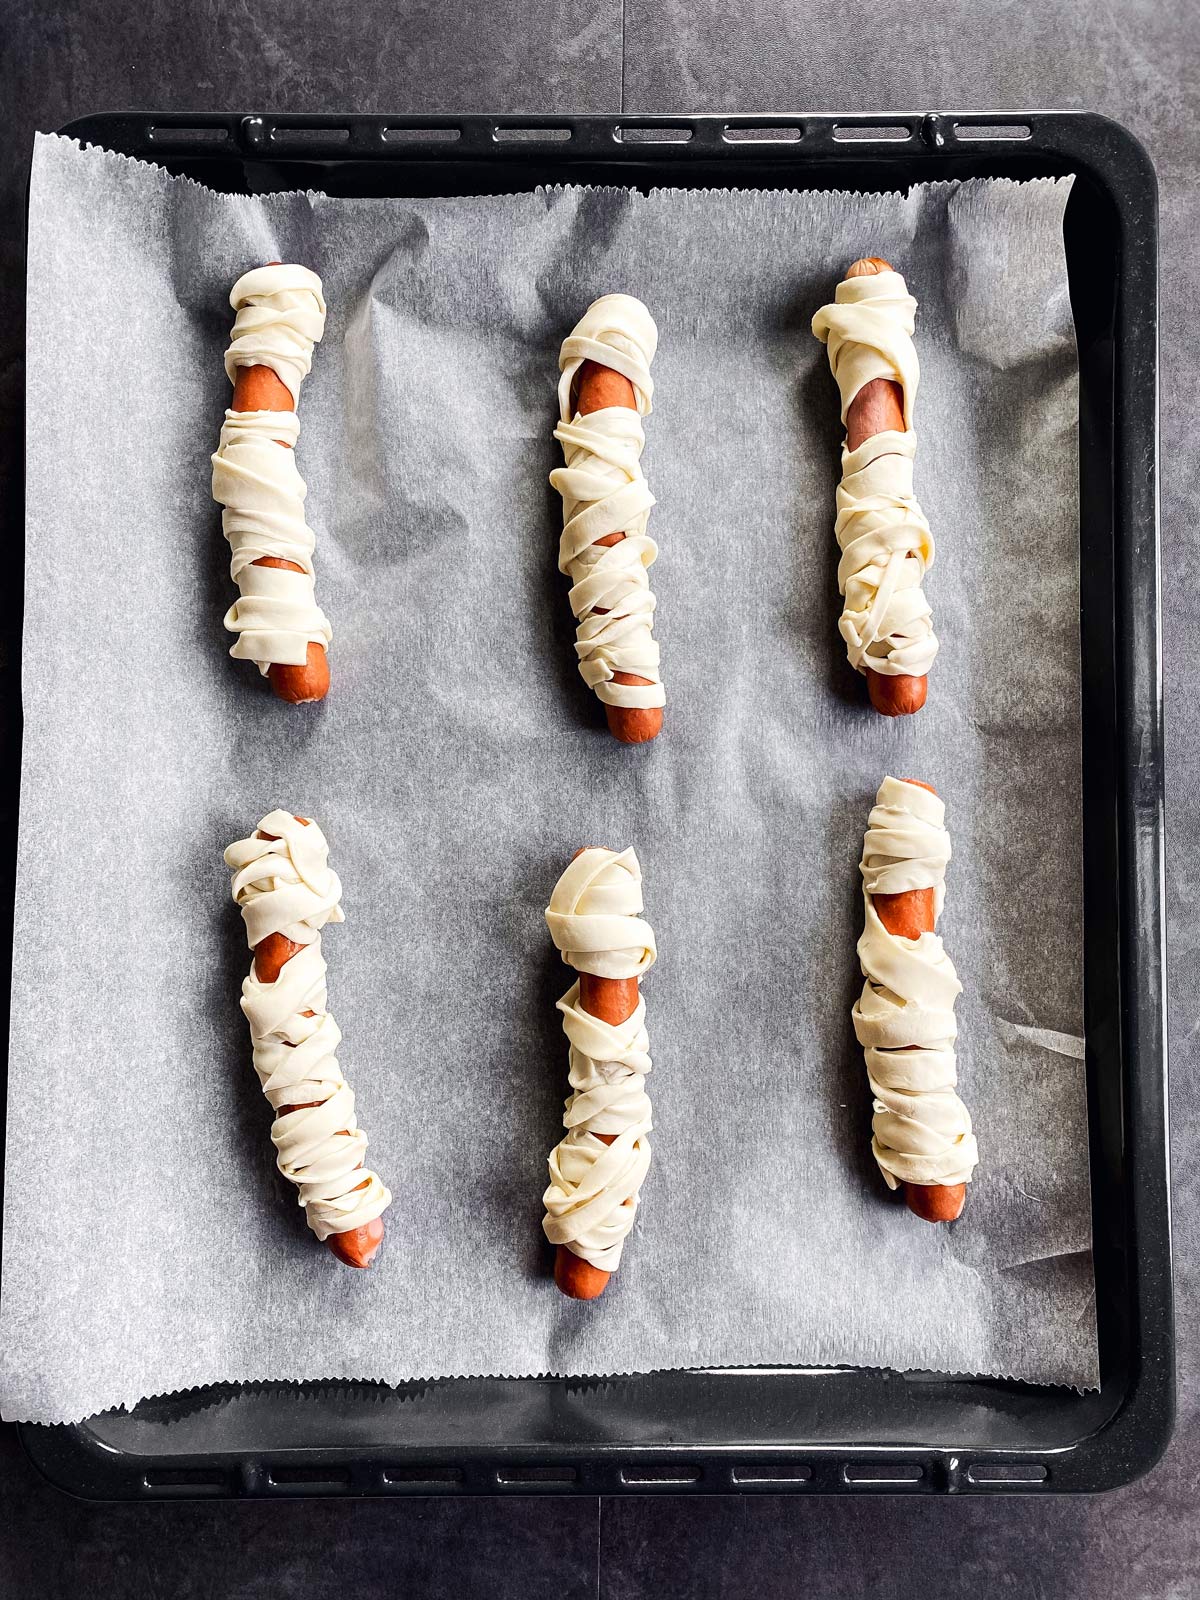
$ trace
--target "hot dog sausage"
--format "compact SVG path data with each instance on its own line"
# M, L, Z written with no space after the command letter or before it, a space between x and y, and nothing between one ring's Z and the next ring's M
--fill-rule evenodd
M277 696L290 703L306 703L323 699L330 689L330 674L326 649L322 644L310 641L307 647L307 659L304 666L272 663L268 671L268 677ZM230 409L240 412L259 411L291 412L295 409L290 391L270 367L262 366L239 366ZM304 570L295 563L274 557L262 557L251 565L298 571ZM282 441L275 441L284 448L292 448Z
M330 688L326 645L332 632L314 599L311 554L314 537L303 516L305 485L290 461L285 469L270 462L276 448L292 449L300 429L295 417L296 397L324 327L325 311L318 278L305 268L273 262L241 276L230 297L237 314L225 365L234 390L213 463L213 495L223 506L223 528L233 550L232 573L242 595L226 616L226 626L239 637L230 654L255 661L278 697L295 704L322 699ZM271 445L270 414L290 414ZM252 568L272 569L283 577L251 576Z
M925 932L933 932L935 925L935 891L930 887L897 894L874 894L873 901L881 922L889 933L900 938L915 939ZM960 1215L965 1203L966 1185L920 1185L906 1182L903 1186L907 1206L918 1216L930 1222L953 1221ZM911 778L903 780L936 795L936 790L930 785Z
M577 392L577 410L581 416L612 407L637 408L633 384L621 374L588 360L580 370ZM645 743L657 737L663 726L663 711L661 707L630 707L605 705L606 718L610 732L622 743ZM651 680L624 672L615 672L612 680L618 684L647 685ZM614 545L625 539L625 533L618 532L603 537L595 542L606 547Z
M658 550L648 531L648 514L655 503L639 464L644 444L642 418L650 413L654 385L649 370L657 348L658 332L647 307L633 296L614 292L592 302L563 342L559 354L558 422L553 433L563 449L563 465L551 472L550 481L563 497L563 529L558 552L559 570L571 579L570 604L578 624L575 645L580 674L604 705L609 729L622 743L645 743L661 731L665 690L659 675L660 651L652 631L656 605L647 574Z
M932 536L912 492L912 446L916 443L906 411L906 387L885 377L870 378L854 391L867 370L878 370L879 362L905 376L910 409L918 377L907 318L916 307L901 279L882 258L860 258L848 268L834 304L822 308L813 320L814 333L828 344L831 364L842 389L847 438L837 528L842 555L838 578L847 602L840 626L853 665L865 675L872 706L883 715L898 716L916 713L926 702L928 666L937 649L920 580L933 555ZM890 661L908 660L925 665L920 676L880 672L873 667L880 642L887 643ZM889 274L893 280L878 297L843 295L847 281ZM904 447L857 455L868 441L885 432L906 435ZM907 551L899 541L908 536L915 542Z
M357 1268L367 1268L381 1245L384 1235L384 1223L381 1215L362 1226L340 1233L329 1234L325 1241L332 1253L345 1264ZM286 963L305 947L278 933L271 933L257 943L254 949L254 973L260 983L271 984L277 981ZM318 1102L279 1105L275 1117L281 1118L295 1111L315 1106ZM279 836L259 829L256 834L257 838L272 842ZM296 821L308 827L308 819L297 816ZM310 1009L301 1014L308 1016L315 1015ZM368 1187L366 1180L357 1189Z
M608 1023L615 1025L627 1020L637 1008L639 993L639 979L609 979L586 973L580 973L580 1004L582 1009ZM561 1292L569 1297L582 1300L593 1300L603 1293L611 1274L596 1267L562 1244L556 1250L554 1279ZM610 1145L617 1136L598 1134L597 1138Z
M847 448L852 451L868 439L881 432L905 430L902 391L899 384L885 379L876 379L864 386L851 405L847 414ZM866 677L871 702L877 711L889 717L916 713L926 702L928 677L888 676L867 670ZM846 278L852 278L892 270L890 264L881 258L860 258L847 269Z

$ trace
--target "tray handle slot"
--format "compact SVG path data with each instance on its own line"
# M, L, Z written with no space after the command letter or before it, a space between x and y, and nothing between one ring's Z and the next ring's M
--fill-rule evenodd
M864 143L886 142L895 143L908 141L914 137L914 130L906 124L885 124L837 123L832 130L832 136L835 142Z
M308 1493L337 1493L346 1491L351 1486L351 1476L348 1469L329 1466L297 1467L269 1467L266 1480L269 1488L285 1491L298 1491Z
M352 130L346 126L331 126L327 127L275 125L270 130L270 142L279 146L307 147L328 144L349 144Z
M967 1469L968 1482L977 1486L998 1486L1018 1484L1025 1486L1041 1486L1049 1480L1049 1473L1045 1464L1029 1462L987 1462L973 1462Z
M194 1498L232 1494L232 1486L225 1474L211 1469L193 1468L164 1468L147 1470L142 1477L142 1485L145 1490L158 1496L178 1496L184 1498Z
M852 1487L901 1488L914 1486L924 1480L925 1470L917 1462L848 1462L843 1468L843 1481Z
M495 1475L496 1484L504 1486L532 1486L537 1485L553 1486L577 1483L580 1471L575 1466L549 1465L527 1465L498 1468Z
M383 127L381 138L385 144L401 144L450 143L459 141L462 137L462 127L451 125L433 125L417 127Z
M672 125L619 124L614 131L616 139L621 143L632 144L685 144L693 140L695 129L686 126Z
M550 127L496 125L493 129L492 137L498 143L566 142L573 138L573 129L568 126L548 126Z
M157 145L202 146L206 148L231 143L231 131L226 125L167 126L152 124L146 130L147 139Z
M725 125L721 135L727 143L797 143L804 137L804 128L797 124L739 123Z
M699 1483L703 1476L703 1468L678 1465L666 1465L660 1466L647 1465L620 1469L619 1478L622 1485L648 1487L686 1487Z
M731 1473L731 1480L736 1486L764 1488L783 1485L791 1485L812 1482L814 1474L811 1466L781 1463L758 1466L734 1467Z
M463 1469L459 1467L416 1467L384 1467L383 1472L383 1482L389 1488L420 1489L450 1489L463 1481Z
M1018 141L1030 139L1032 135L1032 127L1027 123L983 123L955 122L953 126L955 136L961 141Z

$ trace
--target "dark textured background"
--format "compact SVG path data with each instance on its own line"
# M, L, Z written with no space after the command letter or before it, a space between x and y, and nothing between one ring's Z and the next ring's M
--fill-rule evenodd
M257 8L220 0L64 3L0 0L0 477L6 515L21 451L17 422L23 342L19 286L23 193L33 132L105 109L332 111L881 111L893 109L1097 109L1124 122L1148 145L1162 188L1162 512L1167 726L1169 978L1180 1397L1178 1433L1163 1462L1139 1484L1100 1499L749 1499L497 1500L111 1507L75 1503L45 1486L24 1459L11 1429L0 1430L0 1592L9 1600L105 1595L319 1600L349 1594L638 1599L643 1596L870 1597L1046 1596L1186 1600L1200 1593L1197 1260L1200 1191L1194 1158L1200 1102L1196 1084L1200 935L1188 901L1200 897L1200 864L1193 842L1200 821L1196 593L1200 578L1200 342L1195 333L1200 300L1200 16L1192 0L918 0L895 6L852 0L749 0L734 9L711 0L475 0L299 0Z

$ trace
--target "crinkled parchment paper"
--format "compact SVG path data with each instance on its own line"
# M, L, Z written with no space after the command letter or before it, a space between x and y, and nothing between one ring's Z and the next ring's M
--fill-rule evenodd
M1097 1382L1082 1055L1076 361L1060 230L1069 183L964 182L891 195L563 190L502 197L406 200L220 196L142 165L50 137L37 145L30 214L25 719L0 1339L5 1416L54 1421L215 1379L624 1372L695 1365L864 1364L996 1374L1084 1386ZM394 1191L385 1252L371 1273L347 1272L313 1241L274 1161L237 995L249 959L220 852L277 804L320 819L345 887L346 922L325 936L331 997L373 1162ZM941 931L960 973L960 1077L983 1155L962 1222L925 1227L887 1194L869 1156L869 1091L849 1020L862 915L856 864L873 791L887 771L932 781L946 799L954 852ZM636 844L661 957L645 983L653 1054L654 1160L621 1272L598 1305L569 1304L554 1291L540 1225L546 1154L559 1137L567 1053L553 1001L569 984L541 920L551 885L581 843ZM920 303L917 487L939 547L927 585L942 643L925 712L896 724L871 714L838 640L832 515L841 441L835 388L808 323L854 256L880 253L902 269ZM667 727L651 748L618 748L575 672L551 471L558 344L592 297L620 288L645 299L661 329L647 447ZM298 456L318 537L318 596L334 624L332 696L318 708L285 708L250 667L231 661L220 617L233 596L208 470L229 388L222 368L233 279L274 258L303 261L322 273L331 316L303 395Z

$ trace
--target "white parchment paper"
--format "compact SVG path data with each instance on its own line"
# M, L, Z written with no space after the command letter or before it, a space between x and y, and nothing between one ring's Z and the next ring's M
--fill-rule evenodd
M5 1417L53 1421L216 1379L621 1372L699 1365L854 1363L1096 1383L1082 1051L1075 352L1060 233L1069 183L967 182L890 195L588 191L409 201L220 196L137 163L47 137L36 148L30 215L25 713L0 1335ZM276 804L320 819L345 887L346 923L325 935L331 999L373 1161L394 1192L385 1251L371 1273L348 1272L312 1239L274 1162L237 993L249 960L220 852ZM942 931L960 974L960 1076L983 1156L960 1224L928 1228L886 1193L869 1154L869 1094L849 1020L862 915L856 860L875 787L885 772L932 781L946 799L954 852ZM541 920L552 882L581 843L636 844L661 958L645 982L653 1053L654 1160L620 1274L597 1305L569 1304L553 1289L540 1224L546 1155L559 1136L567 1054L553 1002L569 983ZM835 388L808 322L854 257L890 258L920 301L917 486L939 546L927 587L942 644L925 713L896 724L870 713L838 638L832 510L841 433ZM651 748L618 748L576 674L550 473L558 345L588 301L615 288L641 295L661 329L647 447L667 728ZM229 649L220 619L233 594L208 472L224 405L229 285L247 267L281 257L321 272L331 313L302 402L298 456L318 537L318 596L334 625L332 696L320 708L287 709Z

